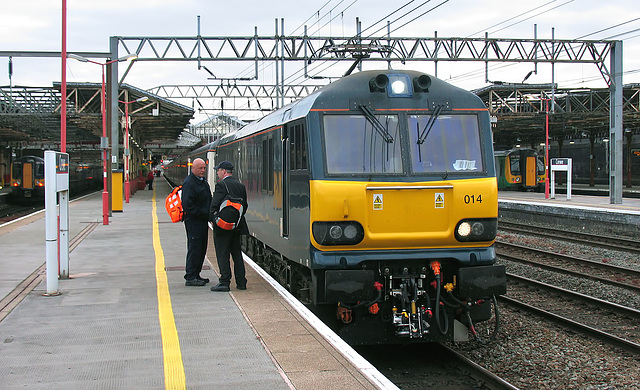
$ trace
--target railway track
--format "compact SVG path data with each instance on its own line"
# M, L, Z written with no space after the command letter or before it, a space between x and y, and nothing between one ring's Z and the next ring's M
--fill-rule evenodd
M569 231L561 229L555 229L551 228L500 221L498 229L514 233L525 234L532 234L537 236L563 240L585 245L596 246L601 248L615 250L640 254L640 241L628 238L578 232Z
M24 206L8 205L4 205L0 207L0 224L3 224L33 213L43 209L45 207L39 206Z
M640 329L636 326L640 321L640 310L635 309L582 294L516 275L508 274L508 293L499 299L509 304L534 313L606 342L614 346L623 348L636 354L640 354Z
M471 389L514 390L518 388L446 346L441 344L427 344L395 345L356 347L357 352L371 363L391 381L399 387L410 389L440 389L444 388L457 389Z
M496 240L496 249L498 257L507 260L523 263L550 270L601 282L607 284L640 292L640 271L595 261L532 248Z

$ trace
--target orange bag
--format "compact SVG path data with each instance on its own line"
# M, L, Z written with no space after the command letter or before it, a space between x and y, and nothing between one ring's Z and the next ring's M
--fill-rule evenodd
M181 201L182 185L177 185L179 186L174 187L167 197L165 203L165 207L173 223L179 222L183 220L184 214Z

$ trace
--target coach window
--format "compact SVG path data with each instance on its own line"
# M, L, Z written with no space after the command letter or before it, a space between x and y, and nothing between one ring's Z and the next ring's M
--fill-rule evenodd
M402 173L401 143L399 137L398 115L375 115L377 122L374 126L372 120L362 115L326 115L323 120L325 149L327 170L327 174L379 174Z
M432 172L477 172L483 170L483 163L477 115L438 115L435 119L428 115L409 115L408 120L412 168L415 173Z
M273 192L274 178L273 179L274 172L273 137L270 136L262 141L262 155L263 159L262 170L263 173L262 178L262 192Z
M290 170L303 170L307 169L307 150L305 133L303 124L294 125L290 134Z

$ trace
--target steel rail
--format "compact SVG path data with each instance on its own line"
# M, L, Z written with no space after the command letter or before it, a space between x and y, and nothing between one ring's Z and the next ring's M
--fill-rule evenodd
M512 261L534 265L541 268L557 272L561 272L588 279L599 281L603 283L629 289L636 291L640 291L640 286L631 284L608 279L576 271L561 267L550 265L535 261L509 255L504 253L500 253L499 249L501 246L506 247L512 247L521 250L537 254L556 258L567 261L580 263L611 272L619 272L640 280L640 271L638 271L626 268L579 258L536 249L500 241L496 241L496 252L499 257Z
M578 322L561 316L542 309L505 296L499 296L498 299L511 305L525 310L531 312L560 324L595 337L613 346L621 348L633 353L640 355L640 344L634 343Z
M510 222L505 222L499 221L499 229L517 233L533 234L539 236L563 240L585 245L602 247L603 248L616 250L635 253L640 253L640 241L619 237L606 236L581 232L574 232L558 229L535 226L521 224Z

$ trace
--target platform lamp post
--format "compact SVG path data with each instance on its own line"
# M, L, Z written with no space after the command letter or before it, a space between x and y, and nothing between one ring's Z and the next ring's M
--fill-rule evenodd
M124 178L125 202L129 204L130 196L129 168L130 160L129 133L130 120L129 113L129 105L136 102L140 102L147 101L148 97L145 96L132 101L123 101L119 100L119 102L125 105L125 133L123 142L124 154Z
M89 62L95 64L100 65L102 70L101 93L101 104L102 124L103 134L101 140L101 148L103 151L103 190L102 194L103 212L103 225L109 225L109 199L107 177L107 152L108 146L106 126L106 94L105 69L107 65L117 62L119 62L137 59L137 55L133 54L103 63L91 60L81 56L73 54L68 54L67 57L83 62Z
M550 186L549 179L550 181L549 158L549 114L548 103L551 99L547 98L543 98L540 100L544 100L545 104L545 172L546 176L545 181L545 199L549 199L550 195Z

